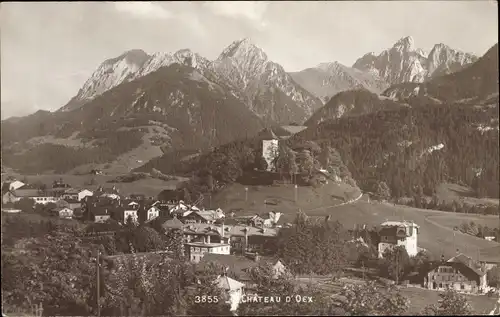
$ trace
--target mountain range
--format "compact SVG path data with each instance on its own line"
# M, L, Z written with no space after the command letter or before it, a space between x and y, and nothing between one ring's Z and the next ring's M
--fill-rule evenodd
M399 97L415 87L433 87L435 82L454 75L441 75L460 70L478 60L473 55L456 51L439 43L426 55L422 50L414 48L411 36L399 40L392 48L377 55L370 53L357 60L351 68L336 62L323 63L300 72L287 73L281 65L270 60L264 51L246 38L229 44L215 60L211 61L188 49L183 49L173 53L157 53L150 55L139 49L130 50L117 57L103 62L68 103L55 112L40 111L27 117L2 120L2 140L3 162L10 167L38 172L48 170L66 172L81 165L103 166L107 164L122 165L128 170L165 152L193 149L204 150L235 140L255 135L265 127L306 123L310 125L347 115L360 115L380 110L390 110L411 106L409 101ZM71 157L71 163L61 164L58 159L40 163L31 159L56 150L63 156ZM490 76L483 80L490 82Z

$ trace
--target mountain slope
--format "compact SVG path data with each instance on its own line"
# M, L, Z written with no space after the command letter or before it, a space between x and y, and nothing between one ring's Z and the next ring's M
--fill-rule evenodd
M385 91L382 95L398 100L407 101L411 99L420 98L432 99L438 102L469 102L476 103L480 100L487 101L495 96L498 101L498 44L494 44L479 60L465 68L457 72L447 75L436 77L424 83L405 83L392 86Z
M352 67L357 69L375 74L390 84L396 84L406 82L422 82L430 78L456 71L477 60L477 58L471 54L460 52L449 47L443 44L436 44L427 57L424 51L414 47L414 39L409 36L401 39L393 45L393 47L377 55L373 53L369 53L360 58L354 63Z
M231 89L235 95L248 105L251 110L268 123L274 121L280 124L287 124L291 122L303 122L317 109L322 106L322 102L295 82L291 76L285 72L282 66L269 60L263 50L251 43L250 39L243 39L232 43L224 50L213 64L213 68Z
M229 142L235 139L254 135L263 128L261 121L243 104L219 86L208 80L195 69L178 64L174 64L137 79L120 85L91 100L85 106L71 112L58 112L51 115L49 126L46 121L42 123L50 128L43 133L58 139L68 139L69 135L81 141L80 157L72 157L74 167L82 164L110 162L145 143L160 147L167 151L173 149L203 149ZM22 153L11 151L4 159L6 166L22 169L27 160L21 159ZM25 136L25 140L16 139L14 135L1 144L6 147L13 145L17 142L24 141L23 151L35 149L41 146L47 148L46 144L30 147L27 138L40 136L35 130L32 135ZM48 162L39 162L44 169L58 168L58 160L54 160L53 166ZM30 163L29 169L38 171L37 166ZM109 155L95 155L103 151ZM92 153L92 157L82 152ZM47 158L55 156L45 154Z
M149 58L148 54L141 50L129 50L116 58L109 59L103 62L87 81L75 96L64 106L59 111L69 111L77 108L114 87L133 78L135 73L140 69Z
M338 94L331 98L329 102L323 107L318 110L306 121L305 125L310 126L316 125L329 120L336 119L347 116L358 116L378 111L389 110L396 110L405 106L390 99L380 98L377 95L366 90L352 90L338 93Z
M374 93L382 93L389 85L372 73L366 72L353 68L345 66L337 62L331 63L323 63L314 68L309 68L299 72L290 73L293 79L300 85L317 97L321 98L327 102L332 97L338 93L344 91L363 88Z

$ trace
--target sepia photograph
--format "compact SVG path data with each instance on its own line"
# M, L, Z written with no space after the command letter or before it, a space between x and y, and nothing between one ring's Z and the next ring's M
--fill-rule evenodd
M410 316L500 315L500 190L498 2L490 0L410 1L349 1L7 1L0 3L1 149L1 317L84 316Z

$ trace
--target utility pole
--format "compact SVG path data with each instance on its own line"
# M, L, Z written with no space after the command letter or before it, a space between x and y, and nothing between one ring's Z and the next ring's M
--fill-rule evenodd
M399 283L399 251L396 251L396 285L400 284ZM396 250L398 250L397 248Z
M96 267L97 281L96 285L97 285L96 289L97 297L97 316L100 317L100 252L98 249L97 253L96 262Z
M363 281L365 281L365 270L364 261L362 261L362 268L363 272L362 270L363 277Z

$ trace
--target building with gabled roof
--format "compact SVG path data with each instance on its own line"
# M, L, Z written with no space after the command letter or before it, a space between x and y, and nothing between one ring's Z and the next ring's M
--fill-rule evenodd
M404 246L409 256L413 257L419 252L417 239L420 227L416 223L407 221L386 221L380 225L379 236L380 234L380 242L378 245L378 253L380 258L382 258L384 253L387 249L391 249L397 246Z
M21 188L7 192L3 195L2 200L4 204L17 202L24 198L32 199L35 203L42 204L54 203L57 201L56 197L47 194L43 191L39 189L23 188Z
M228 295L228 301L230 305L230 310L235 311L237 310L240 302L243 295L244 290L243 289L245 285L244 284L229 277L225 273L216 279L214 283Z
M486 268L471 258L461 253L460 253L446 261L442 261L434 264L431 270L428 272L424 282L425 288L436 290L442 290L450 288L460 292L471 293L483 293L487 291Z

